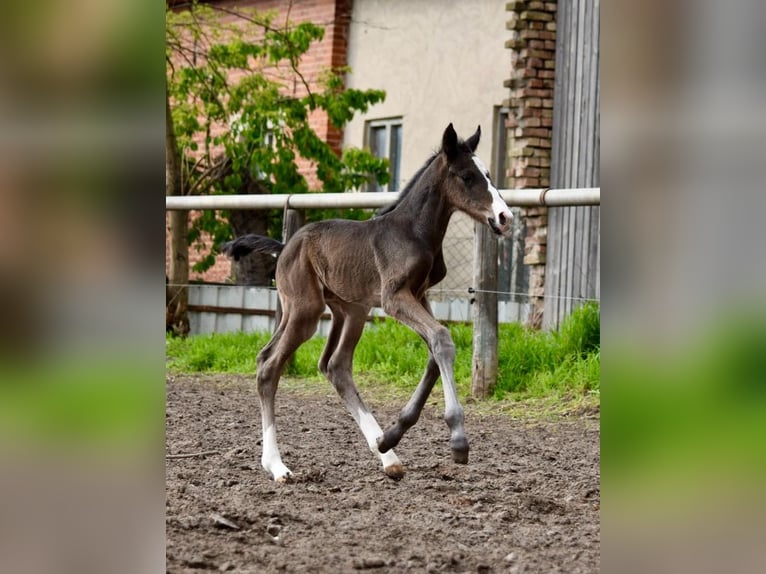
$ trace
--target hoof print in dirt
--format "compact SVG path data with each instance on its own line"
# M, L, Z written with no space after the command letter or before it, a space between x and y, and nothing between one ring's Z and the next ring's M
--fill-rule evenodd
M300 482L304 482L319 483L324 482L326 474L325 470L319 469L312 469L306 473L301 477Z

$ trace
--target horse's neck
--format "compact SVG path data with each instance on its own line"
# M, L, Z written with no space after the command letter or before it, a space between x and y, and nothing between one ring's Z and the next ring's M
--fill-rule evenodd
M430 245L435 251L440 248L451 216L454 210L445 202L437 183L425 181L423 185L413 189L403 198L396 210L398 219L418 236Z

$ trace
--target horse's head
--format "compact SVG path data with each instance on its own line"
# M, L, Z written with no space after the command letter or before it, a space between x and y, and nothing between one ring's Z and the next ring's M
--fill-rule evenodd
M488 224L496 234L506 236L510 235L512 215L508 207L491 181L488 170L480 159L474 154L479 142L481 133L480 126L471 137L461 142L450 122L443 135L441 152L446 160L446 195L451 204L457 209L466 213L479 222Z

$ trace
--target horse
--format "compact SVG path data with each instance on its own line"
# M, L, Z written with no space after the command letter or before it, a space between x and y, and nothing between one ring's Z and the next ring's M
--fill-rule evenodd
M472 136L462 141L450 123L442 134L441 148L427 160L392 204L367 221L328 220L307 224L285 243L270 238L249 234L222 245L222 251L234 260L254 251L277 256L276 284L283 312L272 338L257 356L256 381L262 416L262 467L278 482L289 482L294 476L282 460L277 443L274 402L278 383L285 365L294 352L314 334L325 306L330 307L332 322L327 341L317 366L338 392L359 427L371 451L377 454L387 477L398 480L404 476L404 467L393 449L416 422L438 378L442 377L445 402L444 418L450 431L449 443L454 463L468 464L469 445L464 430L464 412L458 398L453 370L455 347L448 329L434 318L425 293L447 275L441 246L452 214L458 210L489 226L496 235L509 236L512 215L491 181L487 168L475 154L481 135L480 125ZM384 432L359 395L352 376L353 356L371 307L381 307L386 314L414 330L426 343L430 355L423 376L395 422Z

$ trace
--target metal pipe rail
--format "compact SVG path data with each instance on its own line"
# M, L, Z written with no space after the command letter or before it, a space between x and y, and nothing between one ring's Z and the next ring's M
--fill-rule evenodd
M252 209L282 209L286 207L298 209L351 208L379 208L394 202L399 196L399 192L385 193L311 193L293 194L233 195L166 196L166 210L191 210L214 209L229 210ZM578 189L507 189L499 190L501 195L509 206L529 207L548 206L600 205L600 188L580 188Z

